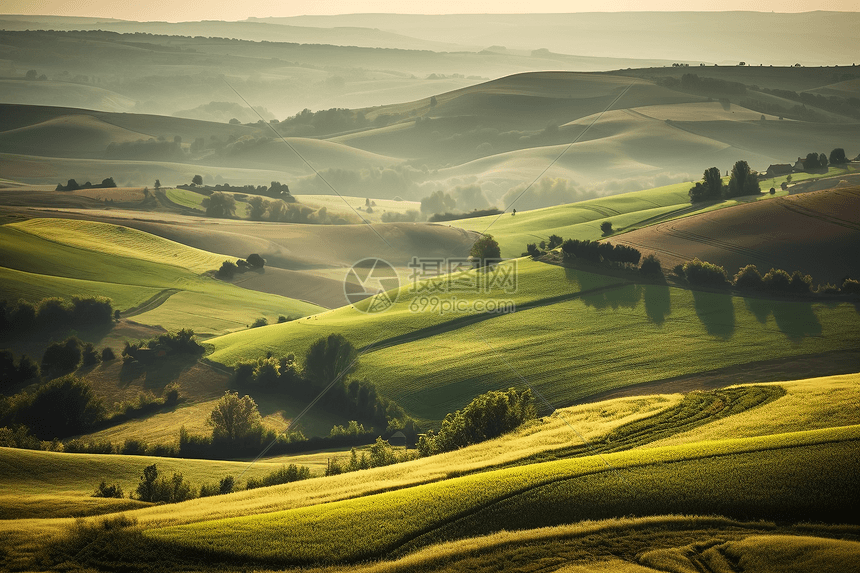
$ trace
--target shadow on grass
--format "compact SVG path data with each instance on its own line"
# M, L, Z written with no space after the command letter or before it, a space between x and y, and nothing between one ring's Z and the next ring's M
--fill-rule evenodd
M805 301L795 302L753 298L746 298L745 303L748 310L763 324L767 322L768 318L772 315L779 330L793 342L800 342L805 337L821 335L822 327L812 307L812 303Z
M669 287L665 284L647 284L643 286L643 294L645 311L650 321L657 325L662 325L665 321L666 316L671 313L671 301Z
M731 338L735 329L735 312L731 295L727 294L693 290L694 306L697 315L705 327L708 334L726 339Z

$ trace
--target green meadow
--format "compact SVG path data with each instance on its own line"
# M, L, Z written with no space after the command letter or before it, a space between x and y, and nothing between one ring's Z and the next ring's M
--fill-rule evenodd
M161 293L169 294L161 304L145 312L135 314L136 321L172 330L191 328L200 333L211 335L244 328L261 316L275 323L280 315L295 317L316 313L320 308L311 304L271 294L243 289L207 275L219 268L223 261L233 258L196 249L143 232L112 224L60 219L32 219L0 227L0 250L3 262L0 272L7 279L0 287L0 297L13 301L19 298L36 301L47 296L69 297L79 294L108 296L114 300L114 307L122 311L135 309Z

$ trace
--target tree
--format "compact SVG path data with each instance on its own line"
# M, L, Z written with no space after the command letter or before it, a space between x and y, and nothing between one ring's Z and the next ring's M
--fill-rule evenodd
M240 123L240 121L239 120L235 118L231 118L228 123L232 125L239 125Z
M436 96L431 96L430 102L430 106L433 107L434 107L438 104Z
M238 270L237 265L231 261L224 261L220 269L216 272L216 276L223 279L232 280Z
M741 159L735 163L732 169L727 191L727 196L732 197L757 194L761 192L760 186L757 176L753 174L747 162Z
M104 188L116 188L117 186L113 178L112 177L108 177L101 182L101 187Z
M50 376L54 376L68 373L77 369L82 359L82 343L77 337L71 337L62 342L53 343L47 347L43 356L41 363L41 370Z
M31 429L33 433L41 439L60 438L80 433L84 433L104 418L105 409L100 399L96 397L90 385L85 380L71 376L66 376L50 382L36 391L29 403L19 413L18 420Z
M161 183L159 179L156 179L154 185L154 187L157 191L161 189Z
M689 190L689 195L692 203L708 200L713 200L721 198L723 191L722 179L720 171L717 167L711 167L703 172L703 182L697 182L694 187Z
M600 228L604 236L611 234L613 231L612 227L612 223L609 221L605 221L601 223Z
M762 288L762 276L755 265L750 264L738 270L740 271L734 276L734 281L735 288L749 290L756 290Z
M326 386L339 376L346 377L346 375L357 367L357 352L353 345L340 334L332 334L325 338L321 338L311 345L307 352L304 366L305 376L318 386Z
M206 215L212 217L225 218L235 216L236 204L234 197L230 195L220 192L216 192L202 201L202 205L206 208Z
M839 165L844 164L848 162L845 152L843 148L835 148L830 152L829 159L829 163L832 165Z
M265 264L265 261L259 254L253 253L246 258L248 264L253 268L258 269L263 268Z
M483 236L472 245L470 252L472 259L477 262L478 266L484 266L499 261L501 257L500 252L500 247L497 241L490 235L488 234Z
M819 159L819 155L814 152L810 152L802 162L803 164L804 170L809 171L820 167Z
M158 476L157 464L153 464L145 467L136 491L138 499L144 501L151 502L155 496L156 484Z
M449 211L456 206L456 199L448 193L441 190L437 190L427 197L421 199L421 212L430 214L435 213L440 213Z
M250 207L249 213L249 217L253 220L261 221L269 208L269 202L258 196L256 196L249 199L248 203Z
M203 179L201 175L194 175L192 182L193 185L203 185Z
M549 238L548 249L552 250L560 246L564 241L562 237L558 235L551 235Z
M647 275L659 275L662 271L660 262L658 258L652 254L648 254L642 261L640 269L640 273Z
M819 165L822 168L826 168L828 164L828 159L826 155L822 153L823 154L820 154L818 159Z
M37 78L37 71L34 69L27 71L25 77L28 80L36 80Z
M240 398L237 392L227 391L215 406L207 420L207 424L213 428L212 440L232 442L236 442L260 433L262 427L260 414L257 406L253 399L247 395Z

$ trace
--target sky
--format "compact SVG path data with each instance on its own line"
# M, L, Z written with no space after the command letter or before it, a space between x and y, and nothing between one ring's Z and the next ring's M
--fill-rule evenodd
M0 14L29 14L96 17L146 21L241 20L252 17L370 13L429 14L500 13L561 13L607 11L688 11L749 10L767 12L799 12L817 10L859 12L860 0L823 0L813 3L795 0L616 0L604 3L581 0L464 0L436 0L421 2L413 0L183 0L140 0L136 2L118 2L114 0L0 0Z

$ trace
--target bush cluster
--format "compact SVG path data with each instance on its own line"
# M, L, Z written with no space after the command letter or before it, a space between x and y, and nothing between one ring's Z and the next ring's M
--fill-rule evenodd
M505 391L490 391L475 398L463 409L446 416L438 433L431 431L419 437L418 452L422 457L454 450L497 437L516 428L524 422L535 417L536 412L530 389L519 392L513 387Z
M202 355L206 349L198 343L192 329L182 329L174 333L165 333L144 343L126 343L122 353L123 357L128 357L134 359L140 359L143 355L142 351L152 350L158 352L159 357L164 358L180 356L196 357Z
M635 248L624 245L612 245L611 243L586 240L568 239L561 246L565 258L572 259L582 259L594 263L609 262L638 265L642 253Z
M382 467L415 459L419 457L417 453L405 451L397 451L385 440L378 436L376 440L367 450L362 450L360 456L356 448L351 449L349 459L345 461L339 458L330 459L325 473L326 476L334 475L378 467Z

